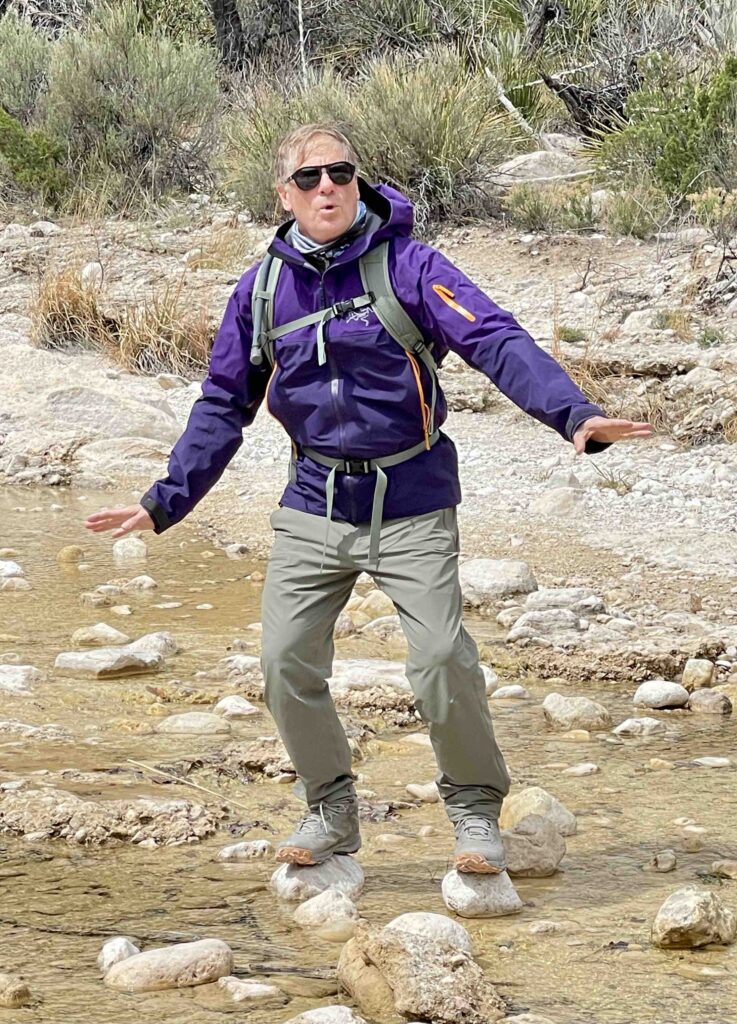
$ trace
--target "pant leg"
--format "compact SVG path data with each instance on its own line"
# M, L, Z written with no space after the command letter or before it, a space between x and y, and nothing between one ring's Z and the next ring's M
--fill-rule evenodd
M267 570L262 603L262 667L265 683L265 701L303 785L309 806L354 792L350 749L326 682L331 673L334 653L333 631L336 619L349 598L359 571L338 555L334 543L328 551L323 572L321 566L326 519L282 507L270 519L276 535ZM340 524L334 524L330 533L339 532Z
M458 573L458 538L455 509L451 508L427 515L391 521L383 526L378 569L374 574L377 585L395 602L409 647L406 673L415 694L418 710L427 725L440 772L437 782L449 816L453 822L468 812L497 817L502 800L509 790L509 775L494 735L476 643L464 628L462 595Z

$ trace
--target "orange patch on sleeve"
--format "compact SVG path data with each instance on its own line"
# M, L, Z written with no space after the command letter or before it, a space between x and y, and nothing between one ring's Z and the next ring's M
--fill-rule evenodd
M477 321L475 315L470 312L454 300L454 293L444 286L435 284L432 289L447 305L471 322Z

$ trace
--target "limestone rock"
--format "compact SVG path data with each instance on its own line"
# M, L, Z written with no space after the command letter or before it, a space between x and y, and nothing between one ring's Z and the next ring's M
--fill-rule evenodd
M410 684L406 677L404 664L398 661L375 659L336 659L333 665L333 673L328 682L331 692L336 693L347 690L366 690L381 684L402 692L411 692Z
M147 558L148 550L146 543L140 538L133 536L128 536L120 539L113 544L112 552L114 560L119 563L123 563L133 561L140 561Z
M725 907L719 897L714 893L688 887L672 893L660 907L652 926L652 940L656 945L666 948L694 948L712 943L727 944L734 942L737 932L737 920L732 912Z
M329 889L307 900L299 905L294 914L294 922L301 927L315 930L319 937L332 941L345 942L353 936L360 915L352 900L343 893L333 888Z
M396 608L391 598L380 590L376 589L371 591L364 599L358 607L360 611L369 616L370 621L381 617L387 617L396 616Z
M273 845L269 840L259 839L231 844L222 848L217 855L217 859L223 861L244 861L263 858L272 853L274 849Z
M0 1007L14 1009L26 1006L31 1003L32 999L31 993L26 983L10 974L0 973Z
M321 864L307 867L291 864L282 864L272 875L270 886L280 898L292 901L303 902L323 892L331 887L352 899L358 898L363 888L365 879L361 865L351 857L346 855L332 856Z
M575 511L582 501L582 495L579 487L554 487L534 499L531 505L532 512L538 515L549 516L563 516L568 515Z
M530 693L522 686L518 684L513 684L498 688L492 695L492 699L504 699L527 700L531 697Z
M125 634L101 621L94 626L78 628L72 635L71 640L74 645L80 647L103 647L129 645L131 639Z
M61 564L77 564L83 560L85 554L84 549L77 545L68 545L59 550L57 554L57 562Z
M501 187L509 187L523 183L540 187L549 186L553 182L569 179L576 171L580 171L585 165L581 160L568 153L558 149L551 150L545 149L522 154L511 158L498 166L493 173L492 182Z
M577 826L575 816L552 795L540 787L530 787L505 798L502 805L499 824L502 829L513 829L515 825L528 815L538 815L551 820L562 837L576 834Z
M153 633L143 635L128 645L130 650L137 652L147 652L160 655L164 657L178 653L180 649L179 643L171 633L166 631L160 631Z
M112 966L105 977L105 984L119 990L129 992L144 992L195 986L213 982L232 973L234 963L232 951L227 944L217 939L206 939L195 942L185 943L175 946L150 950L131 957Z
M176 441L181 431L176 417L163 403L149 404L126 397L120 392L113 393L86 386L73 385L48 391L43 397L38 409L39 427L49 426L58 430L71 429L100 438L116 438L125 436L146 437L161 441Z
M341 986L351 997L370 1019L390 1024L405 1019L399 1017L395 1009L394 992L379 970L369 959L355 938L351 938L343 947L337 966L338 978Z
M580 728L588 730L602 730L611 728L612 720L607 709L600 704L582 696L573 696L569 697L553 692L548 695L543 702L542 707L547 722L555 728L565 730Z
M546 877L555 873L566 852L566 843L551 819L535 815L528 815L516 823L513 829L503 831L502 836L507 862L507 868L510 874L525 877Z
M391 930L408 931L442 943L456 946L472 956L474 952L472 939L467 929L452 919L444 915L427 912L408 912L393 919L384 927L384 931Z
M561 634L576 634L581 632L581 620L577 614L566 608L552 608L544 610L526 612L517 619L507 636L506 640L510 643L516 642L522 639L533 639L539 637L557 636Z
M692 712L698 713L728 715L732 713L733 708L732 703L726 695L715 690L709 689L698 689L692 692L687 706Z
M283 1023L286 1024L367 1024L366 1020L348 1007L340 1005L336 1005L309 1010Z
M123 584L121 588L123 592L143 592L152 590L157 588L158 584L151 576L143 574L132 578Z
M688 659L684 668L681 681L681 685L690 692L704 688L708 688L712 686L714 681L716 670L714 663L706 659L694 658Z
M0 591L5 592L21 592L33 589L29 581L22 577L15 577L6 578L0 577Z
M605 607L602 599L593 589L582 587L563 587L559 588L540 588L527 596L525 603L525 611L549 610L555 608L564 608L581 615L592 615L605 612Z
M633 737L648 736L657 733L664 733L666 730L666 724L660 720L650 717L644 716L640 718L631 718L627 719L614 728L613 732L618 736L625 737Z
M440 801L440 796L437 785L434 781L424 784L410 784L405 787L409 794L424 803L436 803Z
M0 692L11 693L22 695L30 694L32 686L45 680L45 674L31 665L0 664Z
M641 684L634 695L633 702L635 706L659 709L682 707L687 704L689 697L688 691L679 684L663 680L650 680Z
M5 579L22 577L25 575L23 569L17 562L10 560L0 560L0 577Z
M244 1004L248 1006L281 1006L289 1002L289 998L278 986L268 983L258 982L254 980L242 980L232 976L225 976L218 979L217 984L234 1002Z
M446 906L460 916L467 918L480 918L504 916L522 911L523 905L506 871L498 875L462 873L452 869L444 878L442 884L442 894Z
M243 720L252 716L260 713L259 709L250 702L239 695L230 695L221 699L215 706L213 710L214 714L221 716L227 720Z
M132 649L131 645L117 647L101 648L85 651L65 652L58 655L55 661L54 668L58 674L68 676L91 676L99 679L112 678L142 673L156 672L163 666L163 657L157 653Z
M231 730L228 722L223 720L220 716L205 712L187 712L166 717L157 724L156 729L157 733L174 734L193 734L197 735L206 734L230 734Z
M97 961L97 965L104 974L115 964L140 953L140 949L136 946L127 938L123 936L119 936L105 942L99 955Z
M537 583L527 563L513 560L471 559L460 566L460 578L465 604L474 607L489 607L497 600L520 594L526 594L537 589Z

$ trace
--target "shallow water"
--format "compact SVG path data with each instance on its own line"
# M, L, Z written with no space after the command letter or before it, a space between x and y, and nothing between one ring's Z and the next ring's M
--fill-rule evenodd
M543 785L578 815L579 834L569 839L562 871L551 879L516 881L527 907L516 917L466 922L481 961L515 1011L529 1008L561 1024L734 1024L737 1020L737 947L667 953L649 946L649 928L657 908L671 891L694 882L718 859L737 857L735 770L677 766L701 755L737 756L733 720L674 713L668 735L613 745L604 737L574 744L546 731L539 703L552 686L524 679L534 702L492 702L497 731L516 785ZM28 1010L0 1010L0 1021L108 1024L133 1020L196 1024L232 1018L277 1024L310 1007L342 999L329 993L340 948L293 927L288 906L279 905L266 890L272 863L222 864L214 856L234 836L227 829L203 843L154 850L131 846L80 848L59 841L33 844L0 835L0 970L22 973L40 1002ZM67 742L35 741L0 735L0 781L38 771L37 781L101 800L144 795L210 801L185 785L159 785L126 764L128 758L157 765L219 749L223 737L166 737L148 731L162 714L208 709L208 705L163 704L147 689L175 679L210 688L213 700L235 689L227 682L201 684L193 674L213 667L237 638L257 645L259 637L245 627L259 618L260 584L243 578L263 565L229 560L183 526L149 542L149 559L141 566L115 566L109 538L86 535L82 520L110 496L25 491L0 491L0 547L13 547L34 589L27 593L0 593L0 652L48 671L76 628L103 620L134 637L156 630L172 630L184 648L159 674L101 681L50 676L27 697L2 694L0 717L35 724L58 723L71 733ZM233 946L237 976L271 977L295 994L289 1006L276 1010L248 1010L220 999L214 987L132 996L104 987L94 962L105 937L126 933L147 947L187 938L219 937ZM437 804L401 811L397 820L365 824L362 861L368 880L360 905L364 917L379 924L409 909L444 912L439 886L452 849L451 832ZM406 783L428 781L434 772L431 750L405 743L400 733L388 731L369 745L367 758L357 766L361 787L373 790L381 801L404 799ZM233 821L262 821L245 838L272 837L284 831L301 810L290 787L267 781L248 785L232 781L226 793L245 808L233 810ZM158 590L121 597L134 611L126 618L79 605L80 592L143 572L157 579ZM571 690L604 702L618 722L632 714L631 692L581 679ZM338 656L402 657L396 648L366 640L337 642ZM703 851L686 854L674 818L689 817L708 829ZM652 874L642 869L656 849L675 848L679 866L671 874ZM233 730L234 741L275 731L266 712ZM83 546L88 569L57 565L56 552L68 543ZM563 767L584 761L598 763L600 773L582 778L560 775ZM737 882L705 879L737 911ZM485 620L469 619L469 629L478 638L493 639L497 630ZM529 926L546 919L566 926L555 934L532 935ZM678 763L672 771L651 772L643 766L654 756ZM439 829L433 838L419 839L416 832L427 823ZM396 832L406 839L390 847L378 837ZM176 610L153 607L169 600L183 603ZM86 772L63 779L63 768Z

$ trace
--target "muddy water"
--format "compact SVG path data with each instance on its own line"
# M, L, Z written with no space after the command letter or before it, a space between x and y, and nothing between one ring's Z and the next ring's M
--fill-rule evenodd
M649 924L663 899L679 886L706 881L737 911L737 883L702 877L715 859L737 857L734 769L691 768L684 763L699 755L737 756L736 727L730 720L672 715L668 735L616 745L601 737L582 744L565 741L545 730L539 702L551 686L525 679L535 701L493 703L498 733L516 785L544 785L578 814L579 834L569 840L564 870L550 880L517 880L526 910L517 917L467 923L482 962L515 1012L529 1008L561 1024L734 1024L737 1020L737 948L667 953L649 946ZM232 1019L277 1024L311 1007L337 1001L334 968L341 947L301 932L267 890L271 863L221 864L214 859L218 849L234 837L225 824L222 834L200 844L152 850L129 846L97 849L0 837L0 969L24 974L39 1002L28 1010L0 1010L0 1021L108 1024L141 1020L193 1024ZM0 547L14 547L34 590L0 595L0 653L49 671L77 627L104 620L134 637L162 628L174 632L184 649L158 675L103 681L50 676L27 697L2 694L0 717L40 725L55 722L69 731L68 741L36 741L0 735L0 781L37 772L36 780L100 800L137 796L207 798L180 784L161 785L133 769L127 759L159 764L216 750L222 738L161 736L149 731L160 715L210 707L163 701L148 689L175 679L200 687L194 673L214 666L236 639L258 647L257 635L245 627L259 618L260 584L244 578L264 566L229 560L182 527L150 542L146 565L115 567L110 554L111 540L87 536L81 520L104 500L100 496L0 491ZM213 987L135 996L112 992L102 984L94 961L106 936L128 934L146 947L200 937L220 937L233 946L238 977L271 978L293 995L288 1008L249 1011L222 999ZM441 807L422 805L388 821L365 824L362 860L368 880L360 906L365 917L379 924L409 909L443 912L439 886L453 846ZM431 751L406 743L398 732L386 732L369 746L368 757L359 766L361 787L375 791L379 800L402 800L406 783L433 777ZM234 831L250 839L281 834L301 811L289 787L269 781L248 785L233 782L226 794L245 806L233 810ZM79 593L116 578L129 578L143 571L160 584L152 593L125 595L134 614L124 618L80 606ZM604 702L618 722L632 713L628 692L582 680L570 688ZM704 850L687 854L674 819L687 816L707 828ZM666 875L642 871L653 852L667 846L677 850L678 868ZM383 645L340 641L338 655L401 656L401 651ZM235 741L274 732L266 713L232 729ZM69 543L83 546L87 568L58 566L55 553ZM600 773L582 778L561 775L562 768L583 761L598 763ZM553 934L531 934L530 925L544 919L562 926ZM489 623L472 619L468 625L479 639L495 636ZM645 764L656 756L676 763L671 771L649 771ZM209 683L213 701L235 690L227 683ZM423 824L436 826L437 834L422 840L416 835ZM389 845L381 837L389 832L404 837ZM248 820L263 824L242 832Z

